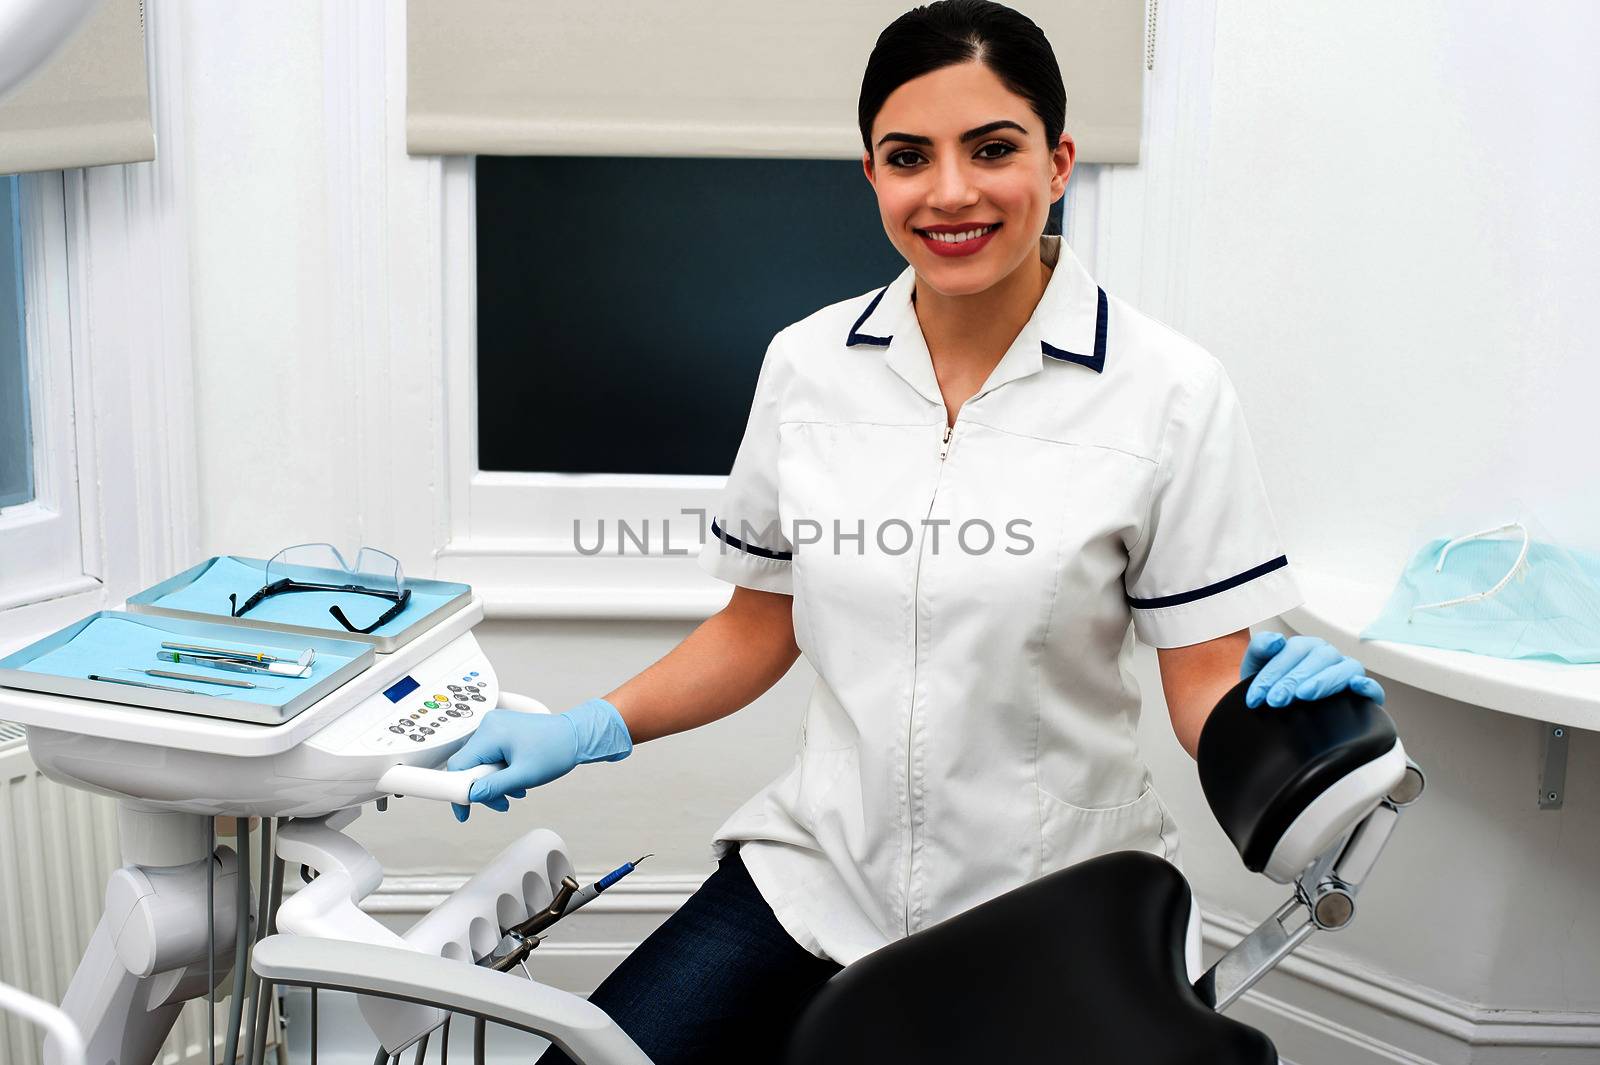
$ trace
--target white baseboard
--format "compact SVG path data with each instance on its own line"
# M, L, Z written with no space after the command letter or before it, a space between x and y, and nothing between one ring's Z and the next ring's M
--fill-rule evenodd
M1291 955L1229 1011L1230 1015L1265 1031L1294 1065L1529 1065L1591 1065L1600 1060L1600 1012L1565 1012L1501 1009L1478 1005L1348 962L1311 944ZM585 995L700 886L699 877L632 874L581 911L561 923L530 960L540 981ZM389 876L363 906L402 928L437 904L466 879L462 876ZM1241 919L1209 912L1202 931L1208 947L1228 950L1253 927ZM582 871L577 879L589 883L604 871Z

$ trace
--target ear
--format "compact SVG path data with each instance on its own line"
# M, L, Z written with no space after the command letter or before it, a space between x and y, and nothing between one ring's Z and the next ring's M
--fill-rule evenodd
M872 154L864 151L862 158L863 171L870 185L875 189L875 173Z
M1075 163L1076 144L1068 133L1063 132L1058 144L1052 154L1053 172L1051 182L1052 203L1061 198Z

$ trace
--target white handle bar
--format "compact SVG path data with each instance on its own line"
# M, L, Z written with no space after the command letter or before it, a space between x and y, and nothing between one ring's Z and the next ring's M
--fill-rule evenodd
M504 763L489 763L458 772L405 765L396 765L384 773L377 782L376 789L389 794L419 797L466 805L472 784L483 777L504 768ZM527 713L551 713L546 705L530 697L510 692L500 692L498 708Z

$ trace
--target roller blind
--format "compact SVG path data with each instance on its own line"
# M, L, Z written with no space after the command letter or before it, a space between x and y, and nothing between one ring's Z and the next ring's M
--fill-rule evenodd
M155 149L148 94L141 0L104 0L44 67L0 98L0 174L153 160Z
M640 0L589 0L580 4L529 3L525 0L408 0L407 146L412 154L791 156L855 159L862 151L855 121L856 98L867 58L881 30L914 4L909 0L698 0L693 4ZM1144 0L1037 0L1023 10L1040 25L1056 52L1068 93L1067 126L1085 162L1138 162L1144 62Z

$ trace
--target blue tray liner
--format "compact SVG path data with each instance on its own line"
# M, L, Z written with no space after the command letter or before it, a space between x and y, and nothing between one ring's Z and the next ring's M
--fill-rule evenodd
M212 669L196 663L161 662L155 657L163 641L186 641L184 634L167 628L159 628L116 617L104 617L93 620L64 645L26 663L23 671L85 680L90 673L217 694L223 698L276 707L285 704L347 664L352 659L320 649L309 675L304 678L245 674ZM238 689L142 675L119 668L128 666L144 669L152 668L281 686L277 690ZM293 635L269 633L270 639L230 641L206 637L188 641L247 651L271 648L296 649Z
M348 638L352 635L329 614L329 607L338 604L351 623L359 627L372 623L393 605L393 601L373 596L297 590L269 597L250 610L241 620L324 629L332 636ZM155 601L151 605L169 609L211 614L227 620L230 613L229 593L236 593L241 605L265 584L265 567L247 563L233 556L220 556L195 580ZM392 636L447 604L454 595L427 592L414 588L405 610L372 633L377 636ZM298 568L294 575L328 584L348 579L343 575Z

